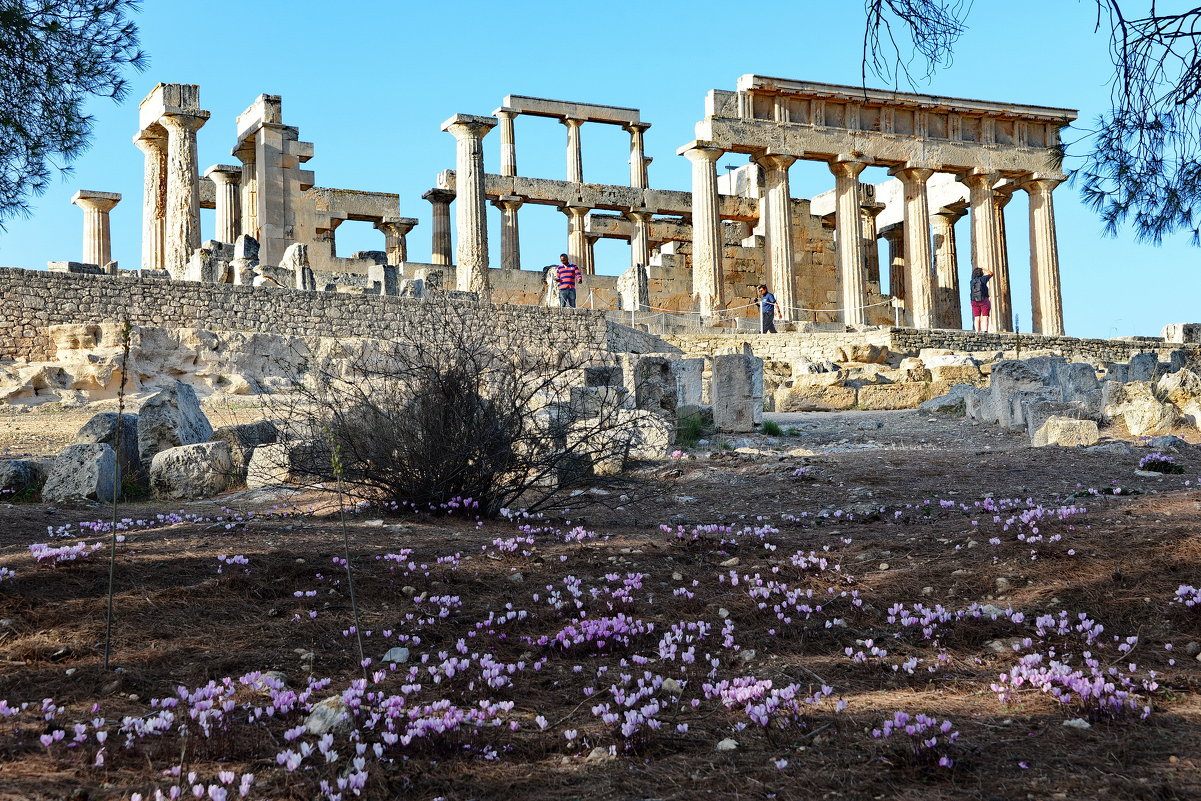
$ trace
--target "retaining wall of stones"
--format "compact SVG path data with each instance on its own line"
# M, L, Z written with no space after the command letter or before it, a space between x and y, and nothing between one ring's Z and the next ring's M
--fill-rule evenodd
M534 306L480 304L436 298L421 300L384 296L313 292L282 288L165 281L147 278L100 276L0 268L0 360L44 361L54 357L46 329L51 325L114 322L124 319L137 326L256 332L297 336L393 338L403 336L407 328L443 316L449 303L461 308L468 318L478 315L481 324L526 332L531 343L555 348L644 352L672 350L654 336L607 323L603 311L550 309Z

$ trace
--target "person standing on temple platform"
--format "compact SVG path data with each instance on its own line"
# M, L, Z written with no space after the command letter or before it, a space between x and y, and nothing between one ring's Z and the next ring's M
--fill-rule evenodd
M758 288L759 297L755 302L760 308L760 314L761 324L760 333L778 333L773 319L777 316L783 317L779 309L776 298L768 289L767 285L761 284Z
M560 307L567 308L576 308L576 285L582 281L582 274L576 265L571 263L567 254L560 254L560 264L555 266L555 279L559 294Z

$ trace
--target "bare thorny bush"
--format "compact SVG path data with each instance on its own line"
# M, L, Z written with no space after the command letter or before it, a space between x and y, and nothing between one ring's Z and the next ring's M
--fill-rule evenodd
M1068 170L1086 202L1100 215L1107 232L1113 235L1122 224L1131 223L1138 238L1157 243L1170 233L1190 230L1195 245L1201 241L1201 6L1162 13L1159 4L1150 0L1137 12L1132 0L1096 0L1094 31L1108 31L1113 74L1110 79L1111 108L1098 116L1092 130L1080 130L1081 139L1068 145L1066 156L1079 165ZM868 70L893 84L929 78L937 67L948 65L972 4L963 0L865 0L867 14L863 61L865 77Z
M297 358L295 390L272 401L273 415L281 420L289 469L309 484L329 484L339 477L348 495L357 499L419 511L445 508L470 498L480 516L493 517L506 508L540 511L562 506L575 490L604 475L607 483L622 480L613 475L637 451L643 436L638 413L629 408L624 388L606 386L586 387L616 369L607 353L595 354L575 343L554 342L551 328L543 332L512 329L487 305L431 304L430 311L409 322L405 336L394 340L355 340Z

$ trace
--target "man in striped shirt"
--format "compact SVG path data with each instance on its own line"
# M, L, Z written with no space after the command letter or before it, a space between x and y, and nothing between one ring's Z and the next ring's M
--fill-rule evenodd
M568 254L560 254L560 264L555 267L555 279L559 294L560 307L576 308L576 286L582 279L582 274L576 265L569 262Z

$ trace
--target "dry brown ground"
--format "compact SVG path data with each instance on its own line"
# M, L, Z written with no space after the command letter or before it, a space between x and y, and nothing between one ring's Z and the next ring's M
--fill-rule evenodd
M470 648L528 664L505 689L469 688L465 678L427 687L425 698L510 700L519 730L485 732L391 753L396 764L371 767L367 798L525 799L868 798L907 799L1201 799L1201 665L1185 649L1201 639L1201 610L1169 603L1179 584L1201 585L1201 448L1180 455L1186 474L1150 480L1131 475L1139 456L1021 447L1020 439L988 427L904 412L797 416L798 436L784 439L813 456L722 455L647 468L641 480L662 492L656 500L622 503L620 486L551 523L565 531L580 522L600 536L582 545L539 534L529 556L494 553L493 539L515 536L514 524L444 517L381 519L371 512L351 518L350 533L368 654L377 658L415 625L404 617L420 607L406 591L460 597L463 607L418 631L425 641L413 653L447 651L506 603L533 613L526 621L471 638ZM279 670L299 689L310 675L334 679L327 696L358 676L344 572L330 561L342 551L336 516L324 505L313 515L257 520L228 532L222 524L188 523L131 535L118 550L114 674L100 668L107 563L99 557L54 567L33 564L27 545L46 541L47 527L102 517L106 512L20 504L0 507L0 564L17 572L0 586L0 698L12 703L53 698L68 709L62 720L90 720L94 703L108 719L152 713L149 700L254 670ZM989 685L1017 659L987 645L1022 633L1005 620L949 623L940 634L948 662L929 674L936 646L886 621L886 610L895 602L960 608L977 601L1026 612L1085 612L1105 626L1107 644L1093 649L1105 664L1161 673L1150 718L1095 719L1086 731L1061 725L1079 714L1032 694L1015 706L1002 706ZM744 716L713 703L663 716L672 723L614 759L587 758L591 748L622 742L589 711L611 681L597 681L596 671L677 674L657 657L656 638L672 622L705 620L720 630L723 610L735 624L735 640L747 657L722 652L722 676L751 675L815 689L824 682L849 703L844 712L821 703L794 728L736 731ZM104 768L89 767L90 754L40 746L37 737L54 728L25 714L0 723L0 799L121 798L171 783L157 774L181 761L180 739L147 740L127 751L113 747ZM574 574L588 587L606 585L605 573L646 573L633 603L618 610L655 625L655 633L617 651L558 650L520 642L520 636L552 634L572 617L548 610L545 589ZM338 777L347 754L333 768L288 776L274 761L293 717L205 742L193 737L183 760L211 784L218 770L253 771L256 798L315 798L317 777ZM1080 489L1116 487L1122 494L1081 497L1087 513L1042 529L1064 540L1025 546L982 514L940 508L939 499L973 504L989 495L1057 504ZM831 602L829 611L784 627L718 574L769 575L774 565L794 587L858 589L864 609ZM896 709L951 719L961 735L950 770L916 761L868 732ZM682 545L658 526L759 525L758 516L780 530L766 535L773 552L752 536ZM826 548L850 582L787 567L790 553ZM889 663L853 664L842 649L868 637L888 645ZM375 557L403 548L431 569L406 576ZM231 508L261 510L281 500L250 492L224 499ZM245 554L250 572L218 571L217 554ZM883 513L848 521L834 514L856 503L885 508ZM167 509L149 503L125 508L122 516L147 517ZM1110 635L1140 637L1131 655L1119 654ZM909 655L923 660L913 676L889 668ZM464 557L457 571L435 564L435 558L459 551ZM212 503L187 506L193 514L224 514ZM587 746L571 747L562 733L575 728ZM619 665L636 654L650 659L646 667ZM833 613L845 619L845 629L821 625ZM714 749L727 736L739 744L732 752ZM496 746L497 760L482 759L480 747ZM689 672L693 698L704 671ZM295 590L320 589L317 598L296 598ZM550 721L545 732L532 723L537 714ZM538 673L528 663L549 657Z

